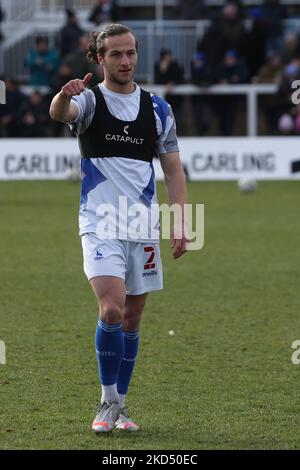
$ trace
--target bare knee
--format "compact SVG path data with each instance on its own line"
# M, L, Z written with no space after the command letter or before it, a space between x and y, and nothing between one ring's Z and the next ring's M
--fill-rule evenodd
M136 308L127 309L126 307L123 319L123 327L124 331L131 331L138 330L141 320L143 311L143 307L134 307Z
M98 301L99 309L99 318L109 324L121 323L123 310L125 305L126 295L124 280L110 276L99 276L91 279L91 285Z
M119 305L111 301L102 301L100 304L100 319L104 321L109 324L112 324L121 323L122 319L122 307Z

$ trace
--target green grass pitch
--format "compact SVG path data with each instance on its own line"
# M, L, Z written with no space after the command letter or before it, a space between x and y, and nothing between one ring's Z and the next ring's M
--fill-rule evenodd
M80 188L77 183L49 182L0 182L0 340L5 341L7 352L7 365L0 365L0 449L291 449L300 448L300 412L299 389L300 366L291 364L292 342L300 338L300 207L300 182L260 182L256 193L249 195L241 194L233 182L207 182L189 183L189 202L205 204L205 245L202 251L189 253L177 261L172 261L168 241L162 243L165 284L165 290L149 295L141 330L141 347L127 403L132 415L142 427L141 433L130 435L115 431L109 436L95 436L91 429L99 387L94 345L94 334L97 317L97 305L82 270L81 246L77 233L77 216ZM167 200L163 185L159 184L160 203ZM169 330L175 330L175 336L168 335Z

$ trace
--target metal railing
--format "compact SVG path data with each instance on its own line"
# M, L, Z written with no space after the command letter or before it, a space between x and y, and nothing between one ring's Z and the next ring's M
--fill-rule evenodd
M36 8L36 1L26 0L1 0L1 5L5 13L5 20L8 22L14 22L25 21L33 19Z
M168 20L164 21L129 21L125 23L135 31L140 41L139 62L137 73L138 79L153 83L153 74L154 62L158 60L160 49L165 48L171 49L174 55L183 66L185 71L185 79L189 80L190 62L191 58L196 49L198 41L210 25L209 20L189 21L181 21ZM24 19L7 34L6 39L2 45L4 57L3 61L6 73L10 75L25 77L28 73L24 66L24 59L29 47L34 43L35 36L42 33L48 36L52 45L54 40L66 20L62 11L60 17L56 11L55 16L49 15L36 21L24 20L25 16L29 17L31 13L31 5L35 3L28 0L21 0L24 5L23 13L19 12L19 17ZM298 32L300 28L300 20L295 18L285 21L285 32ZM92 25L86 21L81 21L83 28L88 32L92 29ZM37 0L41 3L45 0Z
M137 79L150 83L154 82L154 62L158 60L161 48L168 48L172 50L174 55L182 65L185 71L185 80L189 79L190 64L191 58L196 49L197 41L204 33L210 22L203 21L195 22L186 21L176 22L176 27L173 22L126 22L136 33L139 40L139 61L137 71ZM26 55L31 47L33 47L36 36L41 34L46 35L49 39L50 47L55 45L59 36L58 31L63 25L64 20L62 19L61 24L55 23L48 23L38 27L34 25L30 27L26 23L27 35L23 38L22 36L15 45L14 42L4 50L4 65L6 74L12 76L18 76L24 79L29 76L29 71L25 67L24 63ZM88 24L86 30L91 30Z
M154 62L158 60L160 51L163 48L171 49L174 55L182 65L185 71L185 79L189 81L190 73L190 63L192 56L196 49L197 43L209 26L210 22L206 20L200 21L174 21L168 20L163 22L157 21L129 21L125 23L136 32L140 42L139 61L137 72L138 79L151 83L154 81ZM59 20L52 21L48 20L34 22L24 21L7 38L3 45L4 55L4 67L7 74L26 78L29 72L25 69L24 60L29 48L34 44L34 38L41 33L47 35L52 46L55 44L55 39L63 25L65 20L64 15L62 15ZM300 19L292 19L285 22L286 31L297 32L300 28ZM91 24L87 22L82 22L82 25L88 33L92 28Z
M261 84L225 85L214 85L207 87L199 87L191 84L179 85L167 89L164 85L149 84L147 85L141 85L143 89L165 99L166 94L170 95L171 94L184 96L207 95L205 96L222 95L231 95L246 96L246 128L248 137L255 137L258 133L258 127L257 123L258 117L258 95L271 95L277 92L277 85L273 84ZM24 85L19 88L24 94L29 96L34 90L38 89L41 93L46 95L50 92L50 88L45 86L39 87Z
M252 137L257 135L257 119L258 115L257 108L257 99L259 94L267 95L271 95L275 93L278 87L276 84L259 84L253 85L245 84L243 85L215 85L208 87L200 87L193 85L179 85L172 88L171 93L177 95L197 95L201 94L206 95L242 95L246 96L246 107L247 129L247 135ZM154 85L143 85L144 89L164 98L167 89L164 86ZM168 89L168 94L170 94L170 89Z
M65 8L73 8L77 11L84 10L91 10L96 3L96 0L2 0L2 6L6 13L6 17L7 21L22 21L33 18L35 12L46 13L56 13L65 10ZM163 7L174 7L178 4L177 0L118 0L118 5L121 7L146 7L153 6L157 11L162 13ZM205 0L204 3L208 6L222 6L225 2L225 0ZM264 3L264 0L243 0L242 3L246 5L260 5ZM295 5L300 4L300 0L280 0L280 4L291 5Z
M37 0L42 4L42 8L61 8L70 7L76 9L90 9L97 3L96 0ZM163 6L174 6L177 4L177 0L118 0L118 6L123 7L127 7L137 6L135 7L151 6L155 7L156 4L159 3L163 4Z
M25 19L29 19L33 17L35 12L47 13L63 11L67 8L72 8L77 11L83 10L90 11L96 3L96 0L2 0L2 6L6 14L7 21L21 21ZM175 6L178 0L119 0L117 4L121 7L136 7L151 6L156 7L171 6Z

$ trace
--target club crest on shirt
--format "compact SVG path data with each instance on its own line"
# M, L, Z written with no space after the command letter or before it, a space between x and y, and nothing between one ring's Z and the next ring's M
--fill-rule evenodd
M101 251L100 250L96 250L96 257L95 255L94 260L99 260L103 258L103 255Z

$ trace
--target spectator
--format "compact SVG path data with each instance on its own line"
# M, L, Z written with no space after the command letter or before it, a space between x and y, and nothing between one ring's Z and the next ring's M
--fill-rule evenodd
M46 37L38 36L36 39L36 47L31 49L28 54L25 60L25 65L29 68L30 72L30 84L36 86L49 86L57 69L59 65L59 56L56 50L48 48L48 38Z
M293 81L300 79L300 67L299 60L295 60L288 64L285 68L283 73L280 79L279 86L278 90L276 94L272 96L272 101L266 110L268 123L269 132L272 134L276 134L278 131L278 124L280 117L284 114L292 114L294 106L291 99L291 95L293 94L294 90L292 86Z
M208 86L212 84L213 79L211 71L209 66L207 63L206 57L203 52L199 51L200 52L196 52L192 58L191 65L191 75L192 83L196 85L203 86Z
M280 0L265 0L262 6L262 10L263 16L267 22L267 51L276 51L278 52L282 44L283 26L282 20L286 18L286 8L280 2Z
M239 59L238 51L231 49L225 52L223 64L222 62L217 69L216 78L216 82L222 84L237 84L246 83L248 80L248 71L243 59Z
M65 64L67 64L71 71L72 78L78 78L83 79L86 74L91 72L94 75L90 83L90 87L94 86L102 80L102 69L99 65L93 64L86 57L88 41L88 38L85 34L80 36L78 40L77 46L69 55L65 56L64 60Z
M295 120L295 125L294 130L295 128L295 132L298 136L300 133L300 105L297 105L294 110Z
M235 3L231 2L226 4L223 9L223 14L220 23L220 33L224 39L225 43L227 49L236 49L241 55L244 51L245 44L246 38L246 32L245 27L242 20L239 15L239 11L238 7Z
M159 62L155 64L155 83L160 84L172 84L170 85L178 84L183 82L183 68L179 65L177 60L173 56L171 50L167 49L162 49L160 53L160 58Z
M226 49L225 45L224 40L216 23L214 21L211 26L200 41L198 41L197 46L197 51L204 53L206 58L207 63L214 73L216 66L221 62L224 55Z
M6 91L6 104L0 106L0 135L3 137L18 137L18 126L20 115L20 109L22 104L26 98L20 91L18 87L17 81L11 78L7 78L5 81Z
M262 14L262 9L258 7L250 9L251 21L250 27L246 34L246 48L247 66L251 77L254 77L257 73L260 67L265 63L266 59L267 26L266 22Z
M216 73L216 82L220 84L239 84L246 83L248 79L248 73L247 68L243 60L239 58L237 51L232 49L225 52L223 63L218 66ZM239 100L239 97L235 95L229 95L225 96L218 96L215 109L216 109L219 120L220 128L222 135L229 136L233 134Z
M21 136L24 137L46 137L49 135L50 121L48 109L48 104L43 97L39 91L35 91L29 98L22 106L20 112Z
M51 83L52 94L53 98L61 89L67 82L75 78L72 72L71 68L67 63L63 62L62 62L54 78Z
M204 135L209 129L213 118L212 107L212 97L210 96L200 95L192 96L192 107L196 126L198 135ZM211 85L213 80L212 73L209 67L204 52L196 52L193 57L191 61L191 73L192 83L198 86L205 87Z
M253 80L253 82L258 83L271 83L279 84L280 79L283 73L284 69L281 58L279 54L274 52L269 52L267 56L267 62L259 70L257 76ZM261 95L257 98L260 105L264 116L268 125L268 132L271 132L271 127L275 127L271 124L273 119L272 114L270 117L270 110L272 110L274 99L274 95Z
M51 84L51 93L49 97L51 101L56 94L60 92L61 89L66 83L75 78L69 65L64 62L62 62ZM61 137L65 135L66 128L65 124L58 121L51 121L52 132L54 137Z
M174 85L179 84L184 82L183 73L183 68L173 56L171 50L167 49L162 49L160 53L160 58L159 62L155 63L155 84L161 84L166 85L166 93L165 97L166 101L170 104L173 110L177 125L180 129L181 121L182 96L177 95L173 95L171 92Z
M298 35L292 33L288 33L284 38L283 41L284 41L281 49L280 50L280 54L282 58L283 63L286 64L290 63L294 58L300 57L300 43Z
M228 2L224 2L224 3L228 3L233 4L236 6L237 11L237 15L240 20L244 20L245 18L245 11L244 0L229 0Z
M204 0L197 0L195 3L195 0L177 0L177 4L175 8L175 15L176 19L180 20L201 19L205 18L207 15L207 7Z
M209 65L214 70L223 59L226 50L234 49L238 52L240 56L244 56L246 49L246 30L242 18L240 17L239 8L235 2L229 2L223 7L221 16L216 18L213 22L211 26L198 45L198 50L202 50L205 54Z
M1 3L0 4L0 44L1 42L4 38L1 28L1 24L4 19L4 12L2 8Z
M1 6L1 3L0 5L0 74L4 69L4 56L3 47L2 45L4 40L4 36L2 32L1 25L2 21L4 20L4 16L5 16Z
M295 126L294 121L291 115L286 113L281 116L280 117L278 121L278 130L280 135L284 135L285 136L294 134Z
M295 58L286 66L284 70L284 74L282 75L280 83L279 82L278 96L282 96L286 102L290 107L291 101L291 95L293 94L294 90L292 86L294 81L300 79L300 59Z
M79 25L77 16L75 12L71 9L67 9L66 12L67 17L67 21L65 25L62 29L60 33L60 46L61 56L64 57L68 54L71 53L78 43L79 39L84 33L83 29Z
M279 54L274 52L269 52L267 56L267 61L259 70L256 78L254 79L258 83L278 83L279 79L283 72L284 68L281 58Z
M93 8L90 14L88 21L89 21L95 24L96 27L104 23L110 22L114 22L118 21L119 17L119 13L118 8L117 1L111 0L98 0L97 4Z

